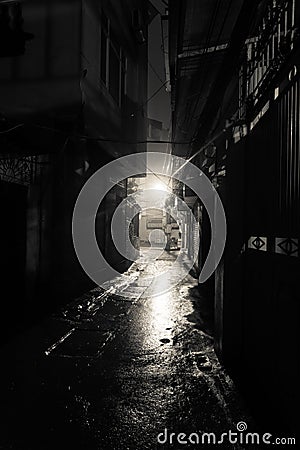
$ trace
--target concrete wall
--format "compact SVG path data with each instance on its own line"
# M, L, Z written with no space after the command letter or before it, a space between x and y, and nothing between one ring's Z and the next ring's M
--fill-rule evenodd
M144 140L147 136L147 107L144 103L147 97L147 43L141 44L137 41L132 25L132 16L134 9L144 10L146 3L130 0L121 3L117 1L106 1L84 0L82 14L82 67L85 72L85 76L81 83L83 94L85 123L87 132L92 136L118 140L122 142L104 142L100 145L114 157L138 151L146 151L145 145L128 144L126 141ZM107 18L109 22L109 42L113 40L126 64L126 85L120 105L113 96L110 89L111 83L109 72L111 63L109 59L113 53L110 44L107 42L107 77L106 84L101 77L101 40L104 34L100 31L106 27L102 24Z
M24 31L32 33L34 38L27 42L25 54L17 57L0 57L0 111L4 121L4 129L20 124L24 125L1 137L1 151L8 160L12 170L6 171L7 163L1 162L1 173L6 183L9 198L13 195L19 185L26 190L25 204L25 222L15 239L22 235L25 254L21 270L22 276L16 277L10 285L15 286L7 304L14 307L15 314L22 310L20 320L26 323L26 318L35 318L63 301L66 290L57 295L60 279L56 275L63 266L65 247L59 245L60 241L68 241L67 237L70 232L70 225L66 231L58 211L63 209L62 204L66 185L62 176L64 169L64 154L67 133L76 128L81 111L80 68L81 10L81 0L65 1L28 0L22 3L23 27ZM9 205L1 201L2 215L9 224ZM67 180L69 188L76 193L76 180ZM26 163L31 155L37 156L34 163ZM5 243L7 236L4 232L0 237ZM27 158L26 162L21 164L19 157ZM18 325L17 318L13 325ZM69 245L68 252L72 252Z
M146 115L142 106L147 98L147 44L138 44L131 26L131 11L136 7L144 8L146 2L119 2L29 0L23 4L24 30L34 34L34 39L28 43L24 56L0 59L0 111L11 124L25 123L25 125L1 139L3 143L1 150L8 153L14 162L18 154L39 155L39 173L26 187L27 191L25 243L26 254L23 272L26 280L23 300L28 310L38 315L50 310L92 287L92 283L81 268L74 251L71 232L73 208L77 197L86 180L99 168L117 156L137 151L136 145L79 139L76 134L88 134L92 137L104 137L132 140L146 138ZM99 82L100 67L99 63L101 22L99 10L103 6L128 56L128 81L126 100L120 108L111 96L106 87ZM112 264L120 270L126 269L128 263L116 252L108 235L111 217L115 208L126 195L126 181L122 185L115 187L101 206L97 216L96 229L99 245ZM7 187L14 191L14 181ZM8 214L3 203L3 215ZM142 151L146 149L142 146L137 149ZM129 19L124 21L124 13Z

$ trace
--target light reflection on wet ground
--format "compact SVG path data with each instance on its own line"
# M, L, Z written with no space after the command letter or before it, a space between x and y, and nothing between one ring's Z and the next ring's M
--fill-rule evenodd
M2 353L7 383L0 388L6 417L1 438L3 443L1 449L87 449L147 449L164 448L157 443L157 435L166 428L174 432L225 432L239 421L244 419L251 427L251 422L232 382L217 360L213 348L213 340L193 320L195 300L190 294L197 282L189 275L183 283L169 292L148 298L138 297L149 284L146 277L167 270L173 262L176 253L164 254L158 259L147 265L142 259L129 270L130 282L128 286L112 286L109 295L99 288L84 296L6 347ZM129 299L119 295L127 289L137 294ZM154 283L151 288L154 295L158 287ZM173 281L166 278L164 288Z

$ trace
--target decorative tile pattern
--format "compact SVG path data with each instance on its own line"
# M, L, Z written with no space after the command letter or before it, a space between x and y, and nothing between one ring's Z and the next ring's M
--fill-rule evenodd
M253 236L255 237L250 237L250 239L248 241L248 248L257 250L266 251L267 249L267 238L265 237L257 237Z
M299 238L282 237L280 238L271 239L270 244L275 243L275 249L272 244L268 246L268 251L273 252L284 255L289 256L300 257ZM248 240L248 244L247 242L246 248L250 249L263 251L267 251L267 237L252 236Z
M296 256L296 258L299 254L299 242L297 238L276 238L276 253L281 254L283 254L289 256Z

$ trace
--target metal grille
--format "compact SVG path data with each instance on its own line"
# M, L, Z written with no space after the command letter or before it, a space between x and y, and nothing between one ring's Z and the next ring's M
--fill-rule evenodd
M0 160L0 180L8 182L11 182L23 185L28 186L35 183L37 179L41 172L41 162L39 156L24 156L20 157L4 156Z
M254 35L247 40L244 55L244 62L241 67L239 87L240 93L240 108L242 111L240 116L242 116L247 112L243 108L254 106L259 100L285 60L290 53L294 46L296 37L295 18L295 0L289 0L285 1L277 0L270 0L267 5L266 12L260 24L257 28Z

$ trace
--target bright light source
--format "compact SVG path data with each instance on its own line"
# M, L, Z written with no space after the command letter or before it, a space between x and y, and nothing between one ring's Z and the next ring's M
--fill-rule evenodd
M162 191L166 191L167 192L169 190L166 184L158 182L153 185L153 189Z

